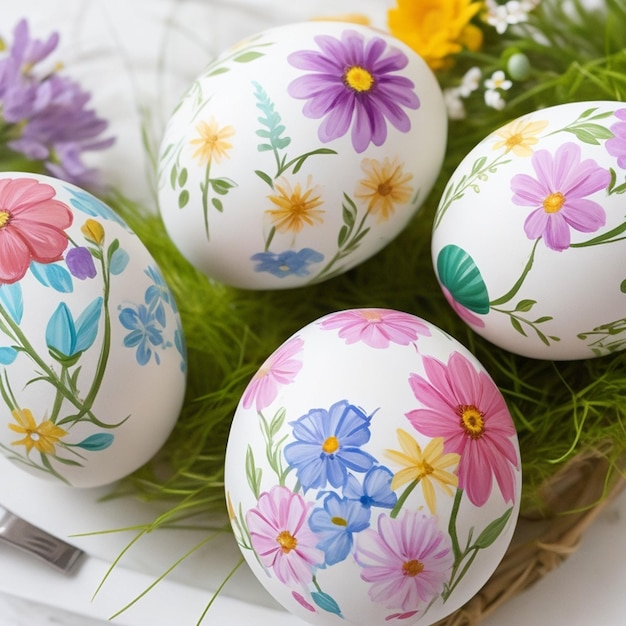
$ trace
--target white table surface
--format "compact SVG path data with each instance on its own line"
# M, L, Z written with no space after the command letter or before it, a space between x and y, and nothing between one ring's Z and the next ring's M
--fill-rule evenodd
M93 162L104 169L107 180L135 199L150 203L146 158L141 139L139 110L149 107L152 138L156 143L169 112L191 81L213 55L240 39L266 27L314 16L363 11L381 20L389 0L300 0L293 2L275 0L40 0L2 1L0 34L8 38L13 24L22 17L28 18L33 33L44 38L52 29L61 33L61 44L55 58L62 59L70 74L93 92L93 102L100 114L112 121L111 132L121 138L113 148L95 157ZM93 601L91 597L109 564L129 537L117 536L102 539L95 536L77 539L90 557L73 577L64 577L16 551L0 545L0 626L96 626L113 623L123 626L195 626L220 569L210 577L206 554L198 555L112 623L108 618L154 580L154 573L168 561L172 538L157 537L143 543L113 574ZM626 579L626 493L606 509L585 536L581 548L558 569L528 591L515 598L486 621L483 626L620 626L626 623L626 597L623 590ZM98 492L43 489L36 479L25 478L19 489L30 496L27 503L15 493L11 467L0 458L0 502L14 499L21 512L62 535L68 510L74 520L82 520L64 532L94 532L148 520L155 513L141 505L95 503ZM302 623L275 606L248 572L239 572L233 595L216 602L202 624L298 626ZM236 556L233 546L224 541L215 563L227 563ZM46 509L46 498L55 499L57 506ZM64 502L63 515L58 502Z

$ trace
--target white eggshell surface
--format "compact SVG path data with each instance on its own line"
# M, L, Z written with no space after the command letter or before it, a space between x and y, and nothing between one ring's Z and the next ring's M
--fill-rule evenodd
M478 333L503 348L522 355L542 359L569 360L606 355L626 348L626 161L626 103L599 101L570 103L547 108L520 117L486 137L462 161L450 179L440 201L433 228L432 255L438 278L446 297L460 316Z
M22 173L1 173L0 178L0 451L18 466L40 477L86 488L114 482L146 463L160 448L176 423L183 400L186 377L186 355L181 323L174 300L152 256L138 238L111 209L94 196L70 184L49 177Z
M405 624L431 625L468 601L490 577L509 545L518 515L521 483L519 451L516 432L503 397L481 364L458 342L433 325L413 315L386 309L355 309L330 314L301 329L270 356L250 382L236 411L227 446L225 484L233 531L247 563L269 592L288 609L311 624L348 624L375 626L400 619Z
M447 117L440 87L426 63L403 43L382 32L359 25L325 20L285 25L257 34L220 55L193 83L170 118L162 140L159 163L159 208L169 235L187 258L211 278L238 287L253 289L281 289L323 281L345 271L375 254L403 229L425 199L440 170L446 145Z

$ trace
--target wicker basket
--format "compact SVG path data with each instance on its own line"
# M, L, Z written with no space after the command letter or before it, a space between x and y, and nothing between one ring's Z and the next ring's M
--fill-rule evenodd
M558 567L566 559L577 550L585 532L604 509L614 501L626 486L626 478L618 472L613 472L611 482L607 485L610 468L605 456L600 452L590 451L580 453L549 479L541 489L541 497L545 507L544 512L534 511L523 512L509 549L492 576L480 591L464 606L446 619L438 621L434 626L476 626L514 596L527 589Z

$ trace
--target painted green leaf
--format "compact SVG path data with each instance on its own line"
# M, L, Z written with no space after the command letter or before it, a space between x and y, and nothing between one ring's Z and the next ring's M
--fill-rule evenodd
M493 521L482 531L474 544L476 548L483 549L492 545L500 535L506 526L514 508L511 507L500 517Z
M456 302L473 312L486 315L490 309L488 291L480 272L473 259L466 251L453 244L443 247L437 257L437 271L440 281L450 293Z

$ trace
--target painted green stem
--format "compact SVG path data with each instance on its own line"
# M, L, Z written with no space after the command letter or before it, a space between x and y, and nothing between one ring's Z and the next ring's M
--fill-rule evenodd
M510 290L504 295L490 302L491 307L497 306L505 303L511 300L518 292L533 266L535 253L537 246L541 238L537 238L534 243L531 253L522 274Z

